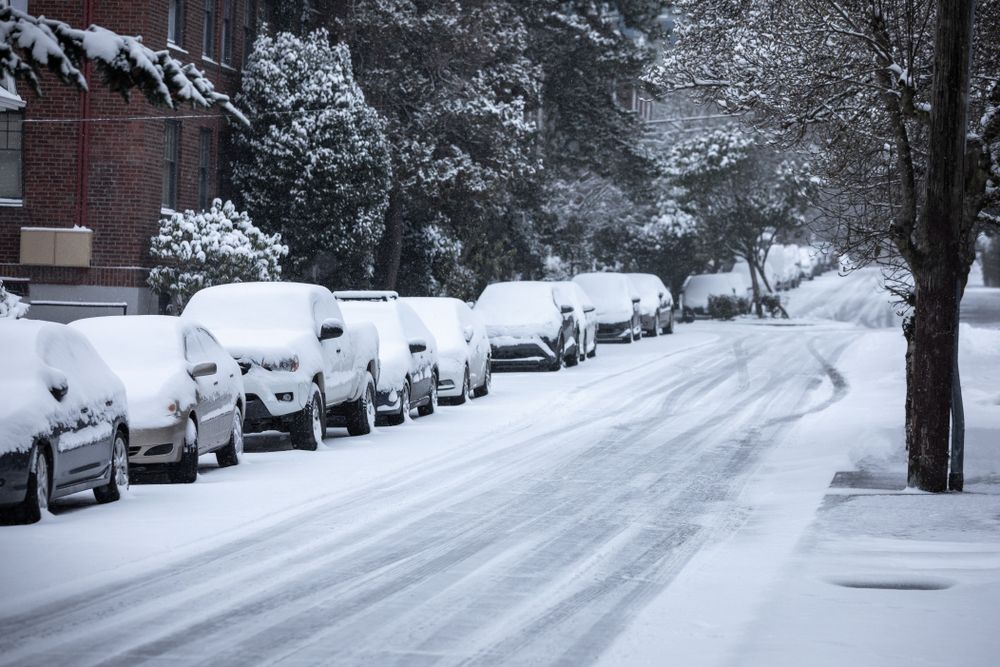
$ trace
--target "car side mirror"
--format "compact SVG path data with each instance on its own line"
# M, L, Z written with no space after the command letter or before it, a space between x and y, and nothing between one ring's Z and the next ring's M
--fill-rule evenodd
M467 343L471 342L474 336L474 330L472 326L465 326L463 329L464 338Z
M345 328L344 322L335 318L331 318L323 321L320 330L319 339L322 341L339 338L344 334Z
M574 310L573 306L569 305L561 305L560 310L561 314L565 315L572 314Z
M428 347L426 341L419 339L414 339L409 342L409 349L411 354L421 353L426 351Z
M641 298L639 297L632 297L631 301L632 301L633 304L638 304L641 302Z
M215 375L217 372L217 365L213 362L203 362L190 366L189 373L192 378L197 378Z
M586 313L590 313L595 311L597 307L590 305L592 306L585 306L583 310L585 314Z
M466 304L470 309L474 309L477 302L469 300L471 301L467 301Z
M49 390L52 396L58 401L62 401L68 393L68 383L64 381L56 385L50 387Z

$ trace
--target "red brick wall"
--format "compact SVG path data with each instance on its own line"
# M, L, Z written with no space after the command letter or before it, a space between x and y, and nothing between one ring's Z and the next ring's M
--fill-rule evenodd
M151 107L138 92L128 103L102 86L97 72L89 74L91 92L86 95L64 86L46 72L42 76L42 98L37 97L22 83L17 88L25 102L23 208L0 207L0 276L28 277L39 283L142 286L150 263L148 247L160 217L165 124L159 118L179 117L181 128L177 209L197 208L201 128L212 128L214 145L209 173L209 197L218 195L219 144L229 122L218 109L202 111L183 106L174 110ZM94 230L92 266L88 269L32 267L18 265L20 226L72 226L81 222ZM144 44L155 50L166 48L168 0L90 0L93 23L123 34L142 35ZM209 76L218 90L234 96L239 87L239 71L202 58L203 0L186 0L182 45L171 53L184 63L192 62ZM33 14L63 20L76 27L85 27L85 0L31 0L28 8ZM243 58L243 16L246 0L234 0L233 66L238 68ZM86 205L81 214L81 190L79 174L81 136L87 139ZM216 0L216 57L220 58L223 0ZM95 120L85 125L77 121L84 113L85 104L90 106L86 116ZM154 119L135 120L137 116Z

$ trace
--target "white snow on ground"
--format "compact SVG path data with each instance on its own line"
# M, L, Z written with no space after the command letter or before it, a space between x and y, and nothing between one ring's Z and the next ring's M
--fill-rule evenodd
M805 302L840 301L848 322L798 321L796 326L700 322L634 345L600 346L598 358L559 373L500 374L490 396L372 436L348 439L335 430L319 452L284 451L286 440L264 436L238 468L218 469L206 456L196 485L134 487L126 501L102 507L81 495L58 504L58 515L36 526L0 528L0 664L271 663L294 664L747 664L935 664L955 636L963 664L979 665L999 650L994 630L1000 579L996 451L1000 436L1000 333L963 327L963 366L969 427L968 494L948 497L828 487L835 471L898 472L902 397L899 331L865 329L885 297L859 285L863 271L845 279L821 277L789 295ZM838 583L876 583L890 574L907 581L953 585L937 592L846 588Z

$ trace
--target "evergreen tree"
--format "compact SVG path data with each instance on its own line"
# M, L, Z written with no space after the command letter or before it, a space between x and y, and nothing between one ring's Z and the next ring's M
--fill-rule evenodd
M365 99L353 76L349 51L345 45L331 46L328 33L323 28L301 38L287 32L258 38L244 73L243 89L238 100L250 120L250 127L234 136L233 184L253 218L268 232L279 232L290 247L288 274L335 288L366 286L373 276L374 251L381 237L391 178L391 168L383 121Z

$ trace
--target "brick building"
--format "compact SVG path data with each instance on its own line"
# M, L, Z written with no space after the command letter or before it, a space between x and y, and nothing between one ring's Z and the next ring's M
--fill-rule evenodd
M26 85L0 80L0 275L8 289L33 301L30 317L67 321L86 315L121 312L125 303L129 314L157 312L160 305L145 283L150 265L149 240L164 212L203 208L220 192L220 150L229 122L221 110L164 109L151 106L136 92L129 103L102 86L96 73L86 71L92 92L85 94L63 85L46 72L42 77L42 97L35 96ZM13 0L14 6L80 27L96 24L126 35L141 35L145 44L155 50L168 48L179 61L192 63L205 72L218 90L234 97L239 88L240 71L256 22L257 0ZM66 302L90 304L70 307Z

